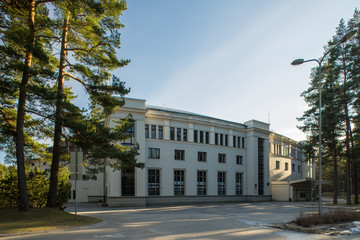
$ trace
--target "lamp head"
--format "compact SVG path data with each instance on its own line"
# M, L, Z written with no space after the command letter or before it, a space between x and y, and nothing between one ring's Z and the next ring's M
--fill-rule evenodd
M304 63L304 59L298 59L294 60L291 64L292 65L299 65Z
M354 29L349 31L340 39L339 43L343 43L348 41L349 40L354 37L357 32L357 31L358 30Z

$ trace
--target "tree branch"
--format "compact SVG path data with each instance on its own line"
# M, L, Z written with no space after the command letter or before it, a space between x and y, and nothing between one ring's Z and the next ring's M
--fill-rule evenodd
M5 121L9 124L10 124L10 121L7 117L6 113L1 109L0 110L1 114L2 114Z
M58 0L45 0L43 1L37 1L35 4L36 6L40 4L45 3L54 2Z
M74 76L67 72L65 72L64 75L69 77L77 81L82 84L85 88L87 90L89 90L87 84L80 79Z
M52 119L51 116L52 115L48 116L44 115L34 111L28 110L25 111L28 113L34 114L47 119Z
M90 52L94 49L101 45L101 43L98 43L98 44L94 46L89 49L75 48L68 48L64 50L68 51L81 51Z

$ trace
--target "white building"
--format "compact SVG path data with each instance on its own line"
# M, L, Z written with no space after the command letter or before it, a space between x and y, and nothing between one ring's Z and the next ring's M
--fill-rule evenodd
M288 201L311 200L312 191L311 187L314 183L314 166L304 158L304 155L301 143L295 141L287 137L274 133L270 133L270 165L271 187L272 199L278 201Z
M125 118L130 112L135 122L133 130L134 137L127 141L127 145L138 143L140 147L138 161L146 164L144 169L131 169L120 171L114 171L107 167L106 174L100 174L97 181L77 181L78 201L96 201L103 200L105 194L107 203L111 206L120 205L146 205L184 203L208 202L245 201L266 201L271 200L271 180L282 180L286 178L274 178L270 176L277 173L270 160L269 137L272 136L269 130L269 124L253 120L243 123L238 123L173 109L145 105L145 100L126 98L126 104L107 119L106 125L114 127L117 120ZM301 170L304 164L300 164Z

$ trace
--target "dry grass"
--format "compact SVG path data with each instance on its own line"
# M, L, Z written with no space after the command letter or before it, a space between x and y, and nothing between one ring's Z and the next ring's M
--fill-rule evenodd
M83 226L97 223L103 221L100 219L83 216L77 216L76 220L74 215L61 211L53 209L46 208L36 209L32 209L28 212L21 212L16 209L10 208L12 209L0 209L0 234L7 234L20 233L52 230Z
M299 216L295 219L295 223L300 226L307 227L324 224L347 223L345 222L359 221L360 219L360 212L352 210L353 209L338 208L338 209L328 211L328 212L323 213L321 217L320 218L318 214L317 213L305 214L301 212Z

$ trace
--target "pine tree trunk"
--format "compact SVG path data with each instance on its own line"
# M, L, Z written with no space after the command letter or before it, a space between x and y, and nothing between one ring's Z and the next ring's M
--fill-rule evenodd
M32 59L33 54L32 53L35 42L35 0L31 0L29 4L29 28L30 32L29 36L24 69L21 83L20 84L20 91L19 96L17 116L16 135L16 151L17 165L18 177L19 199L19 211L29 211L30 209L26 185L25 165L24 146L24 125L26 102L27 87L30 77L30 70Z
M338 188L338 172L337 155L336 145L335 143L334 152L334 164L333 175L334 173L333 180L334 189L333 194L333 204L337 204Z
M358 163L354 162L353 167L353 191L355 196L354 199L354 204L359 204L358 189L358 169L357 164Z
M58 179L58 175L61 153L61 146L62 124L62 115L63 107L62 109L64 98L64 78L66 59L67 36L68 32L69 24L69 14L67 14L64 19L64 20L61 49L60 56L60 61L57 91L56 109L55 118L55 126L53 146L53 155L51 169L50 184L47 203L47 207L56 208L57 191Z

